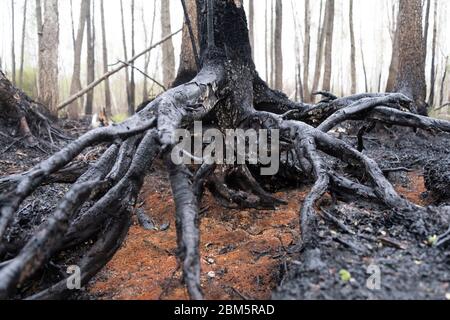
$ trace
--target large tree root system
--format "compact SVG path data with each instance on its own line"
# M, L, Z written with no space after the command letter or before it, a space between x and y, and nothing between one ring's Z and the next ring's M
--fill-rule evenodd
M202 187L208 186L222 202L248 208L279 207L283 202L274 197L268 197L261 180L250 167L227 168L176 166L170 160L170 153L176 142L175 129L191 128L195 119L223 131L229 128L279 130L282 143L280 176L272 177L273 186L286 173L313 185L299 207L300 235L290 252L301 256L300 264L310 269L322 266L318 257L320 244L326 241L321 234L318 204L330 194L334 197L345 195L378 203L386 211L383 216L370 215L371 224L397 225L415 236L417 242L430 241L437 253L446 246L448 220L433 218L448 215L446 209L433 209L418 205L399 195L385 175L391 168L382 169L377 162L365 152L358 151L357 146L336 136L332 130L346 121L375 122L421 129L438 133L450 131L450 122L416 115L413 101L401 94L365 94L342 98L323 93L326 99L314 106L292 102L284 94L272 90L259 78L251 58L245 14L239 1L209 0L200 2L199 16L202 69L193 80L163 93L138 113L120 124L94 130L87 133L27 171L0 179L0 238L2 242L0 276L0 298L25 297L33 299L64 297L69 291L62 278L43 288L33 282L57 255L94 242L78 261L71 262L81 267L82 286L108 261L123 239L129 223L129 215L135 208L144 177L158 157L165 161L176 208L177 252L185 284L191 298L202 299L199 230ZM11 236L26 200L53 176L68 167L87 149L100 144L107 145L101 157L70 186L50 215L20 242ZM339 239L354 250L364 250L365 244L358 242L355 232L345 219L344 212L335 204L324 217L350 234L351 239ZM365 130L359 130L359 147L363 146ZM428 237L441 229L442 235ZM222 177L231 172L236 178ZM234 179L233 187L225 182ZM30 296L30 283L34 290ZM440 215L428 214L443 211Z

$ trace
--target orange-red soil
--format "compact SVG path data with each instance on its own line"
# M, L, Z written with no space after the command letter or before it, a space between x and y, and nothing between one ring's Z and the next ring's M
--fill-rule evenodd
M202 205L208 209L202 215L200 230L201 238L201 282L206 299L270 299L272 291L280 281L280 266L285 258L285 250L298 236L299 205L303 200L308 190L306 189L277 194L290 203L276 211L264 211L252 210L244 211L225 209L218 205L208 193L205 197ZM158 226L171 222L167 231L146 231L136 223L132 226L124 244L111 261L89 286L89 292L100 299L135 299L142 300L165 299L188 299L188 295L181 281L181 273L176 261L176 239L174 205L169 185L166 179L155 173L147 178L141 195L143 201L142 207ZM424 204L419 195L425 190L422 174L412 172L409 176L411 183L411 188L396 187L397 191L415 203Z

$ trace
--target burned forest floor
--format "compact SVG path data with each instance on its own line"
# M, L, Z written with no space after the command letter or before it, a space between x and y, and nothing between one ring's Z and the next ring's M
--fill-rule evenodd
M437 248L432 246L435 236L444 233L450 224L450 199L438 199L425 187L424 168L431 162L442 162L444 167L450 164L450 134L434 134L406 129L389 129L365 136L366 154L377 161L399 193L414 203L424 206L431 206L419 220L426 223L429 235L420 237L413 230L420 227L415 215L407 216L393 212L376 203L327 195L317 206L320 218L314 233L318 245L299 254L290 249L299 236L299 207L312 186L306 184L298 189L282 190L275 195L288 203L273 211L227 209L220 206L207 191L201 209L201 283L206 299L391 299L450 299L450 257L449 244ZM175 208L166 171L159 160L148 174L141 192L130 231L122 247L102 271L96 275L82 291L72 295L72 299L188 299L188 294L181 280L181 270L177 264L176 251ZM68 189L68 185L53 184L41 188L23 204L17 217L18 221L8 235L8 242L24 242L28 230L44 222ZM37 148L26 148L20 143L0 135L0 176L22 172L47 157L52 152ZM87 250L82 246L71 252L62 252L58 258L49 263L36 279L37 284L62 277L69 261L75 261ZM77 158L78 162L91 163L97 156L100 150L90 149ZM70 124L65 127L75 136L88 129L85 125ZM343 134L342 139L356 146L356 137ZM32 286L20 290L18 298L36 289ZM343 164L330 160L329 165L338 168ZM375 279L376 288L367 285L369 279Z

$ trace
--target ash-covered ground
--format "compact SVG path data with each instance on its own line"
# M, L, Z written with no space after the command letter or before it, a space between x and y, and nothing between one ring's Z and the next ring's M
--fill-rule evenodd
M348 197L325 197L318 205L319 219L314 234L314 244L301 253L290 253L289 249L298 237L298 209L310 186L304 186L299 190L284 190L277 195L290 203L276 211L259 212L223 209L208 195L202 215L202 282L207 298L218 299L421 299L448 299L450 290L450 258L449 243L437 248L432 245L436 235L444 233L450 225L450 201L448 194L450 163L450 134L435 134L402 129L373 133L365 137L365 153L377 161L399 193L415 203L430 208L424 212L395 212L375 203ZM146 215L155 222L159 230L144 230L136 221L123 247L98 276L93 279L86 290L72 295L73 299L187 299L174 254L176 245L173 204L162 167L157 166L148 178L141 195ZM30 235L52 213L69 186L64 184L42 186L22 205L13 228L0 248L4 258L8 258L7 252L23 245ZM20 142L0 134L0 176L21 173L49 156L51 150L25 147ZM66 267L80 258L91 244L87 243L75 250L63 252L43 269L28 286L20 289L17 298L24 297L66 276ZM88 163L94 162L100 150L95 148L83 153L77 160ZM340 171L356 170L330 159L329 165ZM68 128L74 137L87 130L87 126L74 126ZM356 145L356 137L341 136L350 143Z
M314 231L314 244L301 253L292 255L283 280L273 295L273 299L450 299L450 258L449 243L439 247L433 247L436 236L446 232L449 227L450 217L450 198L425 190L425 181L433 170L441 183L446 183L448 191L450 174L450 135L445 133L431 134L420 131L416 133L408 129L403 129L369 135L365 137L366 154L376 160L382 169L396 169L401 168L409 170L393 171L387 175L398 191L414 203L430 208L424 212L396 212L385 208L381 205L360 200L345 202L335 199L324 200L321 205L323 215ZM356 145L356 139L347 138L348 142ZM440 191L447 190L441 187Z

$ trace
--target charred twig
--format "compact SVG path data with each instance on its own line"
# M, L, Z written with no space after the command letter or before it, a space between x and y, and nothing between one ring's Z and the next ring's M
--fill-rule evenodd
M437 247L443 246L446 243L450 241L450 227L447 232L439 236L435 245Z
M329 212L323 208L320 209L320 210L322 214L325 218L329 220L337 226L346 233L351 235L355 235L355 232L353 231L346 225Z

